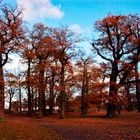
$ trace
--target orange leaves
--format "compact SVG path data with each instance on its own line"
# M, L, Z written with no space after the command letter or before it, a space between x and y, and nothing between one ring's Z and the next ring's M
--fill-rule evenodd
M119 24L123 24L121 23L126 20L127 16L119 16L121 15L117 16L109 14L108 16L101 21L100 20L100 25L101 23L103 27L104 24L104 26L108 25L109 27L116 26L117 26L118 22Z
M110 82L110 85L111 87L115 87L117 90L120 86L118 83L114 82Z
M128 79L134 78L133 72L134 66L138 63L139 59L139 53L140 55L139 48L139 28L140 18L136 15L129 15L125 16L119 15L109 15L103 19L96 22L95 27L99 34L100 35L98 39L96 39L93 43L94 52L95 52L103 59L107 61L108 61L109 65L108 77L110 78L109 81L110 85L109 86L109 96L108 100L111 102L119 102L119 101L124 99L123 96L126 93L120 92L120 88L122 87L124 82ZM103 77L103 81L105 81L104 79Z
M138 38L133 41L134 45L140 45L140 38Z
M9 53L13 52L17 52L23 44L22 44L24 40L24 34L22 24L22 20L18 17L21 16L21 10L16 8L13 8L6 6L0 8L1 12L0 25L0 41L1 43L0 50L2 54L3 63L2 64L2 60L0 65L3 67L7 62Z
M25 57L26 57L32 60L33 59L35 58L35 54L34 50L26 48L25 53Z
M63 91L65 91L65 86L58 85L60 86L57 86L54 88L60 92Z
M137 36L137 31L139 30L137 25L138 25L138 21L140 21L140 18L137 16L130 15L126 16L118 15L119 16L112 15L108 15L107 17L103 19L96 22L95 26L96 30L100 32L102 36L100 38L98 41L98 45L100 45L104 46L100 48L105 48L105 45L107 50L113 52L114 58L115 56L115 52L118 56L121 52L121 51L125 51L123 52L129 54L129 50L128 52L129 47L128 46L132 45L133 40L134 40L135 36ZM128 43L127 47L123 45L126 44ZM134 22L134 18L137 21L137 22ZM136 28L137 26L137 29L134 28ZM131 53L131 50L130 51Z

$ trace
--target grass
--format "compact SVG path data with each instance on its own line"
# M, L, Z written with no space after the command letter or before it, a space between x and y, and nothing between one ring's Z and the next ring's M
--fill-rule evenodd
M57 114L40 119L24 117L9 116L5 117L5 119L0 120L0 140L68 140L66 139L73 140L102 140L106 139L111 140L136 140L140 139L140 113L133 112L127 113L129 112L123 112L119 117L110 119L106 118L104 118L105 112L94 112L90 114L89 115L89 116L85 118L81 118L79 113L67 113L67 118L63 120L60 120L58 115Z
M32 118L34 119L22 117L9 117L5 119L8 121L1 121L0 124L0 140L56 140L57 137L60 140L64 139L63 138L51 130L44 126L43 125L42 123L39 123L39 120Z

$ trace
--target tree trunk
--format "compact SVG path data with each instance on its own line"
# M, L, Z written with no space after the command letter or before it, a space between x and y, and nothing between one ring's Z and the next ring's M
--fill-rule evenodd
M0 64L0 118L3 118L4 116L4 81L3 70L3 66L2 68Z
M12 105L11 107L12 103L12 93L10 93L10 97L9 104L9 113L11 113L11 111Z
M117 93L117 84L116 86L117 82L118 68L118 67L117 63L113 62L112 65L112 72L110 76L110 82L109 93L109 97L107 107L107 112L106 117L111 118L116 116L116 107L117 101L115 97L116 97Z
M19 85L19 113L22 114L22 98L21 87Z
M60 97L60 119L64 119L65 115L65 97L66 99L65 93L65 89L64 76L65 65L63 64L62 63L61 72L61 76L60 74L61 78L60 85L61 86Z
M37 112L38 100L37 93L35 96L34 103L34 107L33 107L35 111L36 114Z
M127 110L129 112L133 111L131 98L131 94L127 95L128 100L127 98L128 101Z
M82 87L82 91L81 95L82 93L81 98L81 116L85 116L85 112L86 114L85 109L85 100L84 93L84 89Z
M49 114L52 114L53 113L54 105L54 95L50 95L49 100Z
M85 85L86 79L85 81L86 73L86 69L84 64L83 76L82 81L82 85L81 98L81 116L85 116L86 112L85 107L85 90L86 86L85 88L86 83Z
M54 98L50 98L49 109L49 114L52 114L54 109Z
M85 93L84 89L85 91L84 83L84 79L82 85L81 100L81 116L84 116L85 114L85 109L84 111L85 106L84 103L85 105L84 97L85 99L84 95Z
M137 102L138 112L140 112L140 82L136 82L136 94ZM135 67L136 76L135 79L138 80L139 80L139 76L138 67L138 62Z
M40 70L39 75L40 76L39 81L39 99L38 104L39 110L38 117L43 117L46 113L46 106L45 95L45 91L44 76L44 70Z
M113 102L111 103L110 101L107 105L107 115L106 115L108 118L112 118L116 116L116 107L114 103Z
M28 64L27 77L27 82L28 96L28 115L31 116L32 114L32 108L31 95L30 81L30 69L31 61L32 60L28 59Z
M52 114L53 113L54 105L54 101L55 97L54 92L54 76L56 75L52 74L52 77L50 83L50 91L49 104L49 113Z
M87 105L85 97L86 89L86 73L84 69L83 77L82 86L81 99L81 116L83 116L84 117L87 113Z
M129 89L130 91L130 86L129 82L126 86L127 96L127 103L128 101L127 106L127 111L129 112L133 110L132 107L131 95Z
M85 64L83 74L82 85L81 100L81 116L85 117L87 115L88 111L88 101L86 95L88 94L89 90L89 75L88 75L86 66Z

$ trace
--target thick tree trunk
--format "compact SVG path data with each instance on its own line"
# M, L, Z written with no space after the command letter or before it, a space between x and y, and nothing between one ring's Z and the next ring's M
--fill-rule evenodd
M63 64L62 63L61 72L61 76L60 74L61 78L60 85L61 86L60 97L60 119L64 119L65 115L65 99L66 97L65 93L65 89L64 76L65 65Z
M107 106L107 112L106 117L111 118L116 116L116 109L117 105L116 107L117 103L116 97L117 93L117 82L118 68L117 63L113 62L115 63L112 63L112 72L110 76L110 83L109 94L109 98Z
M140 112L140 82L136 82L136 94L137 102L138 112ZM135 79L138 80L139 80L139 75L138 68L138 64L136 64L135 69L136 75Z
M46 104L45 95L45 91L44 76L44 70L41 70L39 73L40 76L39 81L40 82L39 85L39 99L38 104L39 110L38 117L43 117L46 113Z
M82 86L81 99L81 116L84 117L87 115L88 111L88 102L85 95L86 93L86 89L85 85Z
M52 114L54 109L54 98L52 97L50 98L49 107L49 114Z
M110 103L107 104L107 115L105 115L109 118L112 118L116 116L116 111L115 106L116 108L115 104L110 102Z
M40 90L39 93L40 91L39 96L39 103L38 101L39 105L38 103L39 107L39 115L38 113L39 117L43 117L46 113L46 106L45 95L44 90Z
M4 116L4 80L3 71L3 67L0 66L0 118L3 118Z

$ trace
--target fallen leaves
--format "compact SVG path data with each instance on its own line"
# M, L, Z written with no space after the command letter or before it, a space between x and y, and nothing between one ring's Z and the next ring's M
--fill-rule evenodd
M41 119L22 117L6 117L5 120L0 122L0 140L54 140L136 140L140 139L140 114L135 112L130 112L132 113L125 112L120 116L116 118L111 119L105 118L103 117L105 112L93 112L88 116L84 118L79 117L80 113L67 113L67 118L62 120L58 119L58 114L52 115Z

